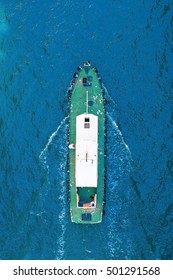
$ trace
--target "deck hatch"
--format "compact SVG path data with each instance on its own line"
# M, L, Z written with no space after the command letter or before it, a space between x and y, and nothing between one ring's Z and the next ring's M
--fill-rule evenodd
M82 221L91 221L92 219L92 217L90 213L85 213L83 214L82 215Z

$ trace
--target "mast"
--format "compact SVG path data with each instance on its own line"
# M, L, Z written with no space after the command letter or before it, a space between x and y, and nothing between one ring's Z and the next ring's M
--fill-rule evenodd
M88 115L88 91L86 91L86 112Z

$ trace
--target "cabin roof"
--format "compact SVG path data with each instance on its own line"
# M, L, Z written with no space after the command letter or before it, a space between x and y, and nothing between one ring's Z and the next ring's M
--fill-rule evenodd
M97 187L98 167L98 118L96 115L84 113L85 114L78 115L76 118L76 175L76 187Z

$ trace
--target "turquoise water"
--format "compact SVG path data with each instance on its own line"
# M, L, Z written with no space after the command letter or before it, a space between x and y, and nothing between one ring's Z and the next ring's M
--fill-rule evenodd
M0 151L1 155L0 168L0 259L173 259L173 152L172 135L173 113L173 91L172 72L173 60L172 35L173 29L173 3L167 0L139 1L117 0L83 1L14 0L10 1L0 1L0 126L1 140ZM66 92L77 66L87 59L98 68L106 91L107 102L107 181L105 215L101 224L95 225L77 225L70 222L66 177L66 156L68 151L66 146L67 110Z

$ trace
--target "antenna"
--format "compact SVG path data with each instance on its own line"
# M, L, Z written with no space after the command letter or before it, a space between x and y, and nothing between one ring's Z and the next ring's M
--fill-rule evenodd
M88 115L88 91L86 91L86 112Z

